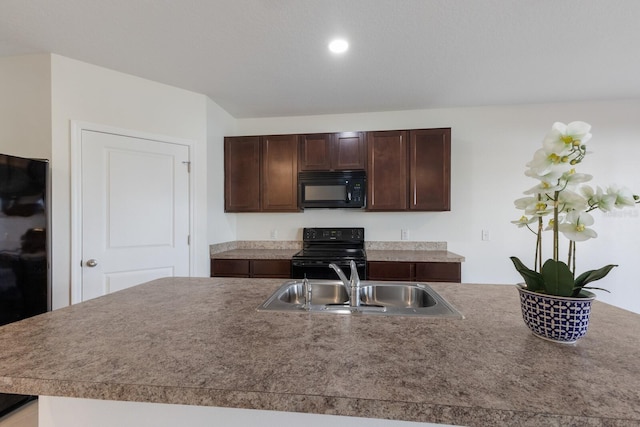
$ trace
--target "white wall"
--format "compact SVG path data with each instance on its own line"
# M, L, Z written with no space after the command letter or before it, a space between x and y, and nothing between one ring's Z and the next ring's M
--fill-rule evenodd
M197 253L194 276L208 276L209 270L207 231L207 102L206 96L51 54L52 155L53 193L52 225L53 255L53 307L58 308L70 304L70 229L76 225L70 223L70 120L76 120L118 128L194 141L195 151L192 155L192 171L195 183L192 192L195 210L192 241Z
M207 152L208 176L208 244L227 242L236 240L236 214L224 214L224 148L223 144L224 136L234 134L236 122L234 118L212 101L208 99L207 104L207 134L208 148Z
M636 165L640 155L640 100L623 101L444 109L379 113L250 119L238 119L236 135L452 127L452 208L450 212L369 213L340 210L308 210L303 213L273 214L237 214L237 239L242 240L269 240L271 229L277 229L279 240L300 239L302 226L365 226L367 240L386 241L400 240L400 229L408 228L411 241L447 241L450 250L467 257L462 269L463 281L471 283L515 283L521 280L512 266L508 256L517 255L526 262L534 257L534 235L509 223L522 214L513 207L513 200L522 196L523 191L536 184L533 180L524 176L525 164L531 159L553 122L581 120L591 123L593 136L588 148L594 152L580 166L579 171L594 175L593 183L605 186L611 183L624 184L640 195L640 170ZM611 294L599 292L599 299L640 313L640 287L637 283L635 268L640 251L640 208L630 212L605 215L595 211L596 223L594 227L601 237L578 245L578 270L598 268L610 262L621 265L597 284L610 290ZM490 241L481 241L482 229L490 230Z
M51 155L51 100L50 61L49 54L6 57L0 57L0 152L17 156L50 159Z

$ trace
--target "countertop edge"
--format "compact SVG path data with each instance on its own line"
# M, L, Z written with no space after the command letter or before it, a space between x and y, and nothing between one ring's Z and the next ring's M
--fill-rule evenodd
M331 396L194 388L188 388L177 386L155 386L136 384L118 384L99 382L92 383L86 382L82 383L57 380L0 378L0 382L12 392L19 394L36 394L44 396L153 403L219 407L359 417L417 422L426 422L463 425L501 425L538 426L552 422L561 425L597 425L605 420L616 425L634 421L620 418L605 418L487 408L474 406L450 405L422 402L397 401Z
M389 249L385 250L377 249L366 249L367 261L382 262L441 262L460 263L465 261L465 257L455 253L445 250L407 250ZM210 259L227 259L272 260L284 260L291 259L298 250L294 249L266 249L244 248L237 248L215 253L210 255Z

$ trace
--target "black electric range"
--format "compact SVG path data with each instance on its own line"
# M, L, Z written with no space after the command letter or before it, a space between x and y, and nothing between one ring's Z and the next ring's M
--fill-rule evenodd
M364 247L364 228L303 228L303 249L292 257L292 278L327 279L338 279L337 275L334 270L329 267L330 262L338 265L348 277L351 260L355 261L359 277L366 280L366 253Z

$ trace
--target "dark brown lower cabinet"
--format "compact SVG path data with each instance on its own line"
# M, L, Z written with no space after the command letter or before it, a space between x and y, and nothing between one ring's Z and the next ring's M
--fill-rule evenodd
M274 278L291 278L291 260L251 260L251 277Z
M290 278L291 272L291 260L260 260L238 259L212 259L210 277L234 277L257 278Z
M396 281L420 281L443 282L461 282L461 264L456 262L402 262L380 261L369 261L367 265L367 280ZM211 259L211 277L275 278L291 278L291 261L282 259L274 260L252 259Z
M409 281L414 275L415 264L404 262L367 262L367 275L369 280L386 280Z
M444 282L461 282L461 264L453 262L403 262L381 261L371 261L367 263L367 275L369 280L377 280L388 281L392 280L399 281L421 281Z
M415 264L415 275L414 280L419 281L455 282L461 282L461 263L443 262L423 262Z

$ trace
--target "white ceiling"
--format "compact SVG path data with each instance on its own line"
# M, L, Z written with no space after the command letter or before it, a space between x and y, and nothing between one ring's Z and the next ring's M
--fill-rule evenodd
M503 104L539 103L640 97L640 1L636 0L0 0L0 56L28 53L49 52L205 94L237 118L379 111ZM326 46L331 38L340 35L350 40L350 50L341 58L329 53Z

